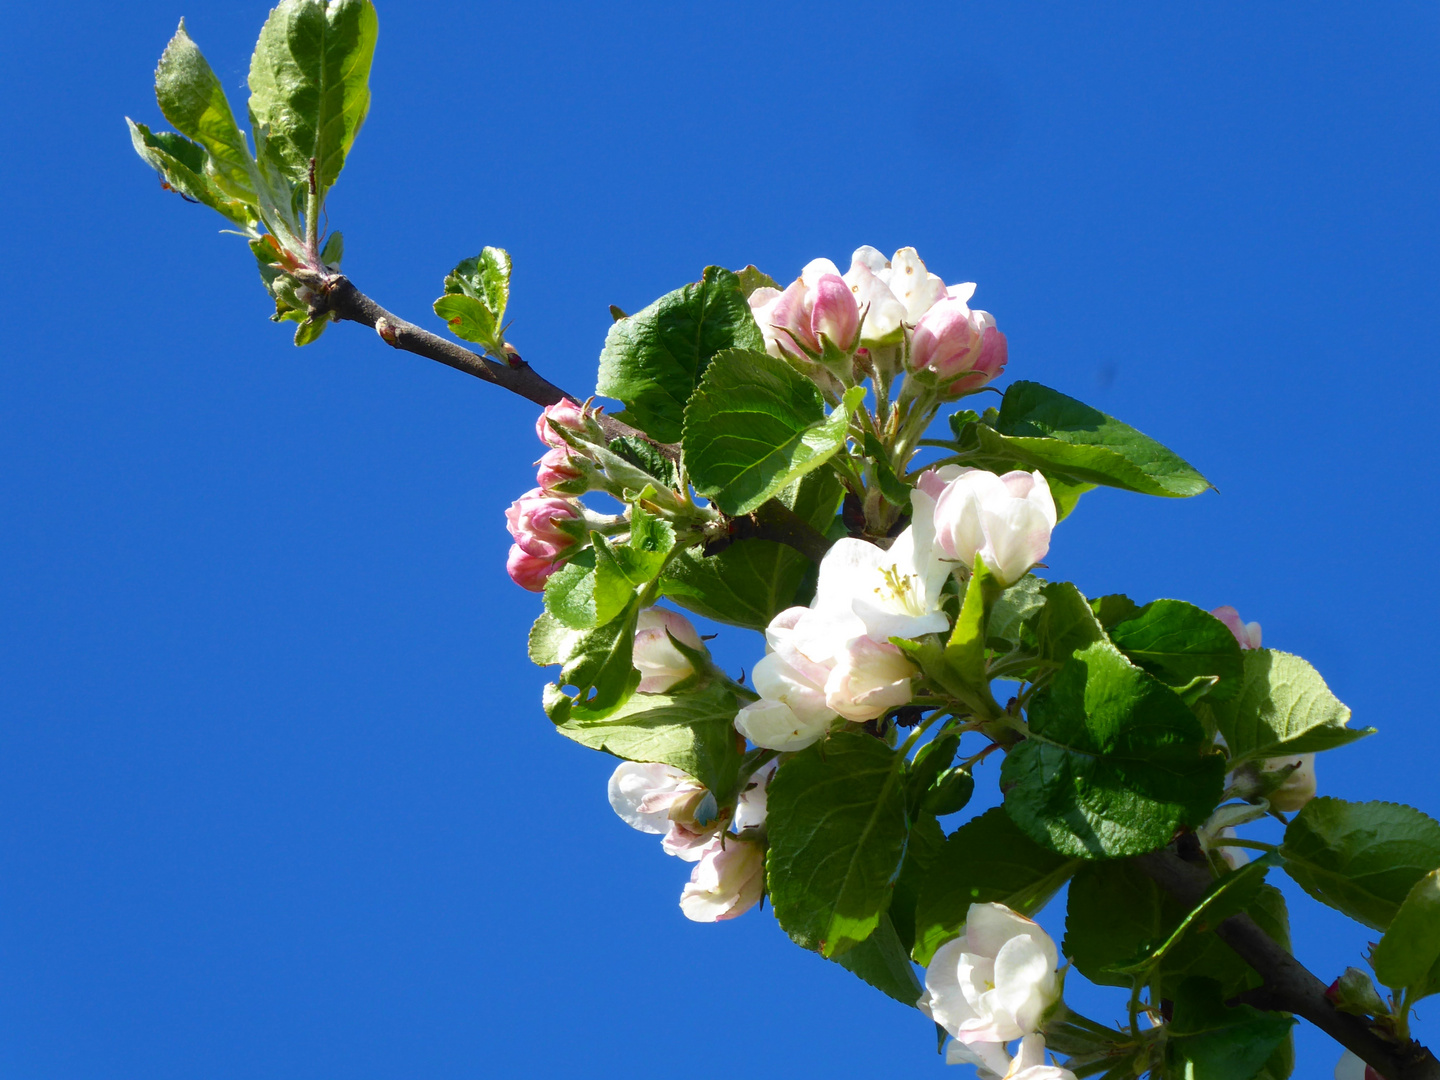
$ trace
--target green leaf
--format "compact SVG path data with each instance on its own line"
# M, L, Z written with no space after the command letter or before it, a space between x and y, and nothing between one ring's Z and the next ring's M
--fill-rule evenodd
M708 267L701 282L689 285L663 296L639 312L611 325L600 359L597 393L621 400L628 408L618 416L662 443L680 441L684 420L684 409L713 355L734 347L762 351L765 345L735 273L716 267Z
M1440 868L1425 875L1410 890L1372 954L1372 964L1379 980L1394 991L1410 989L1412 1001L1440 990Z
M912 824L906 845L904 859L895 883L888 915L907 957L915 942L917 908L921 891L946 841L945 833L933 814L921 812L918 816L912 815Z
M1287 827L1281 849L1285 868L1292 878L1316 899L1377 930L1386 931L1416 882L1440 865L1440 823L1410 806L1384 802L1352 803L1326 796L1310 800Z
M1179 826L1199 824L1214 809L1223 788L1224 759L1211 751L1203 729L1182 701L1159 681L1128 662L1112 645L1102 640L1075 653L1050 685L1037 692L1028 710L1030 736L1010 751L1000 770L1006 810L1029 837L1061 854L1084 858L1111 858L1145 853L1165 845Z
M844 953L833 958L839 965L894 999L913 1008L923 994L923 989L910 962L906 949L888 915L882 914L877 927L867 938Z
M609 623L626 606L633 592L633 588L608 553L595 547L580 552L547 580L544 591L546 611L562 624L573 629L588 629Z
M1090 605L1102 627L1108 631L1119 624L1135 617L1142 608L1124 594L1109 594L1091 600Z
M563 663L570 655L583 633L567 626L547 612L542 612L532 626L528 639L528 654L532 662L539 666L549 666Z
M1078 480L1162 496L1186 497L1201 494L1212 485L1188 463L1157 442L1125 424L1070 397L1031 381L1012 382L1005 392L995 426L1005 448L1023 461L1029 458L1037 468L1049 465Z
M462 339L482 345L487 351L498 357L504 357L503 319L509 296L511 263L508 253L502 249L486 246L480 255L463 260L444 278L444 294L433 305L437 315L446 320L452 332Z
M609 451L641 472L658 488L679 488L679 477L675 462L668 458L653 444L637 436L621 436L611 441L608 446ZM634 485L634 490L641 490L645 484Z
M1308 662L1290 654L1267 649L1245 650L1243 684L1237 699L1229 705L1215 707L1216 720L1226 740L1233 763L1253 759L1333 749L1374 733L1372 728L1348 729L1351 712L1330 692L1322 677Z
M1227 1007L1222 987L1212 979L1192 978L1181 983L1174 1000L1173 1018L1168 1026L1170 1037L1166 1044L1167 1063L1172 1074L1191 1080L1254 1080L1287 1037L1295 1021L1288 1015L1260 1011L1249 1005Z
M945 664L965 686L976 693L988 693L989 682L986 664L986 641L989 609L994 606L1004 588L977 554L953 630L945 648Z
M1148 604L1133 617L1114 625L1109 634L1112 641L1130 660L1171 687L1184 687L1201 677L1213 677L1219 680L1207 696L1212 701L1233 698L1240 690L1245 664L1241 649L1229 629L1211 614L1196 606L1182 601L1161 599Z
M704 556L697 547L672 558L660 580L663 594L689 610L716 621L763 631L775 614L797 603L797 594L813 564L792 548L769 540L751 539L732 544L714 556ZM805 520L823 531L835 515L841 492L839 481L826 469L809 473L778 498Z
M1035 641L1035 626L1045 606L1045 597L1042 591L1048 582L1032 574L1028 574L1019 581L1005 589L995 603L986 628L987 641L994 647L1008 650Z
M312 319L308 318L301 320L295 331L294 343L297 347L310 344L319 338L331 320L328 314Z
M786 363L759 351L727 350L714 355L686 408L682 446L685 462L696 491L714 501L728 515L748 514L783 488L828 460L844 447L850 416L864 395L863 388L851 388L827 419L820 389Z
M619 616L602 625L584 632L575 640L563 664L559 681L545 689L544 703L546 714L558 725L572 719L584 721L604 719L624 705L634 693L641 675L632 665L633 643L639 608L639 596L634 596ZM565 694L562 688L568 685L574 688L574 694Z
M735 272L736 279L743 295L747 298L758 288L765 287L779 289L780 287L774 279L760 271L753 264L747 266L740 270Z
M715 793L734 790L743 753L742 744L733 727L734 717L745 702L719 678L704 677L669 694L636 693L623 705L602 719L570 719L557 725L558 732L582 744L633 761L665 763L690 774Z
M1130 860L1088 862L1074 877L1069 887L1064 952L1082 974L1096 984L1129 987L1134 979L1131 969L1159 949L1183 922L1188 911ZM1172 998L1182 980L1195 974L1218 980L1230 995L1260 983L1260 977L1207 927L1193 928L1166 952L1158 963L1162 995ZM1246 902L1245 911L1279 943L1288 947L1288 923L1282 894L1271 886L1259 885Z
M137 123L126 117L135 151L143 160L159 173L164 183L184 197L210 207L241 227L248 227L255 219L253 211L242 201L228 196L205 174L207 158L204 148L174 132L153 132L145 125Z
M1036 625L1037 650L1042 658L1056 664L1064 664L1076 651L1105 640L1105 635L1086 599L1073 584L1066 582L1043 584L1041 590L1045 603Z
M328 266L338 268L342 260L344 246L343 235L338 229L329 234L321 250L321 260Z
M335 182L367 112L370 98L367 82L379 27L373 5L367 0L281 0L263 26L251 62L249 77L252 128L266 131L267 156L293 184L308 184L312 158L320 199Z
M892 885L903 858L907 835L904 758L877 739L861 733L841 731L795 755L780 765L769 788L767 826L769 845L767 865L768 890L777 920L796 943L833 959L871 935L889 904Z
M207 160L205 174L227 197L254 206L257 202L253 181L255 165L248 143L240 131L220 82L187 32L182 18L176 33L167 46L156 69L155 84L157 100L163 114L176 130L205 148Z
M1001 808L995 807L957 829L947 840L920 889L915 919L914 960L927 966L939 946L960 934L972 903L1000 902L1026 916L1033 915L1058 891L1081 864L1079 860L1062 857L1034 843L1018 829Z
M956 813L967 805L974 794L975 784L971 771L963 766L956 766L943 771L925 794L921 806L928 813L940 816Z

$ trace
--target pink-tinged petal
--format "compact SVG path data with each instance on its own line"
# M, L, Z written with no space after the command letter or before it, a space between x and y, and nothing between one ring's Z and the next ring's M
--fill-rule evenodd
M856 346L859 329L859 310L855 298L850 289L838 274L828 273L818 278L812 289L813 301L811 324L812 337L818 341L822 336L843 352L848 352Z

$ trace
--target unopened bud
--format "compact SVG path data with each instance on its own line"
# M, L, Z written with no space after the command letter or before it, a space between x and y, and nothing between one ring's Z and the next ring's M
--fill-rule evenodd
M1386 1014L1386 1008L1370 976L1364 971L1355 967L1350 967L1326 989L1325 996L1337 1010L1359 1016L1380 1016Z
M827 273L820 276L812 291L811 328L813 337L818 341L827 341L842 353L850 353L856 345L859 331L859 310L852 292L838 274Z
M640 611L632 654L633 665L643 676L638 688L641 693L663 693L694 674L694 668L689 657L676 648L672 638L697 651L704 651L704 644L692 623L679 613L663 608L653 607Z
M575 546L584 533L584 522L579 505L571 500L550 495L538 487L521 496L506 511L507 528L519 547L531 556L553 559L566 553Z
M1008 355L1007 341L988 312L973 311L959 297L945 297L934 304L917 322L912 340L910 362L913 371L931 373L938 378L943 393L953 396L975 391L1003 372Z
M382 316L377 319L374 327L378 335L389 345L393 347L397 346L397 329L390 320Z
M536 433L540 441L553 448L565 448L569 446L554 429L558 428L578 432L586 430L586 419L584 407L567 398L561 400L545 407L536 423Z

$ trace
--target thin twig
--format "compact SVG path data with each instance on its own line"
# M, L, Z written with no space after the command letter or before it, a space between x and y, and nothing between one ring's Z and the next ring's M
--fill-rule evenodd
M1213 932L1263 977L1263 986L1242 996L1246 1003L1272 1011L1289 1012L1312 1023L1373 1067L1388 1080L1440 1080L1440 1063L1429 1050L1413 1040L1401 1045L1380 1036L1363 1018L1338 1011L1326 996L1326 986L1248 916L1241 914L1223 920ZM1137 857L1136 862L1151 878L1188 907L1199 903L1214 879L1209 870L1186 861L1172 851L1164 850Z

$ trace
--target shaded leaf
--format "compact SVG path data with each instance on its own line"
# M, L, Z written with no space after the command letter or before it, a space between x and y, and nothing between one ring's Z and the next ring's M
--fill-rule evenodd
M1219 680L1207 697L1214 702L1234 697L1240 690L1245 662L1241 649L1230 630L1215 617L1197 606L1178 600L1157 600L1148 604L1133 616L1113 626L1108 633L1112 642L1133 662L1171 687L1185 687L1198 678L1213 677Z
M1244 651L1243 684L1237 699L1227 705L1215 705L1215 717L1230 751L1232 762L1332 749L1363 738L1375 729L1348 729L1351 712L1330 691L1320 674L1306 661L1290 654L1264 648Z

